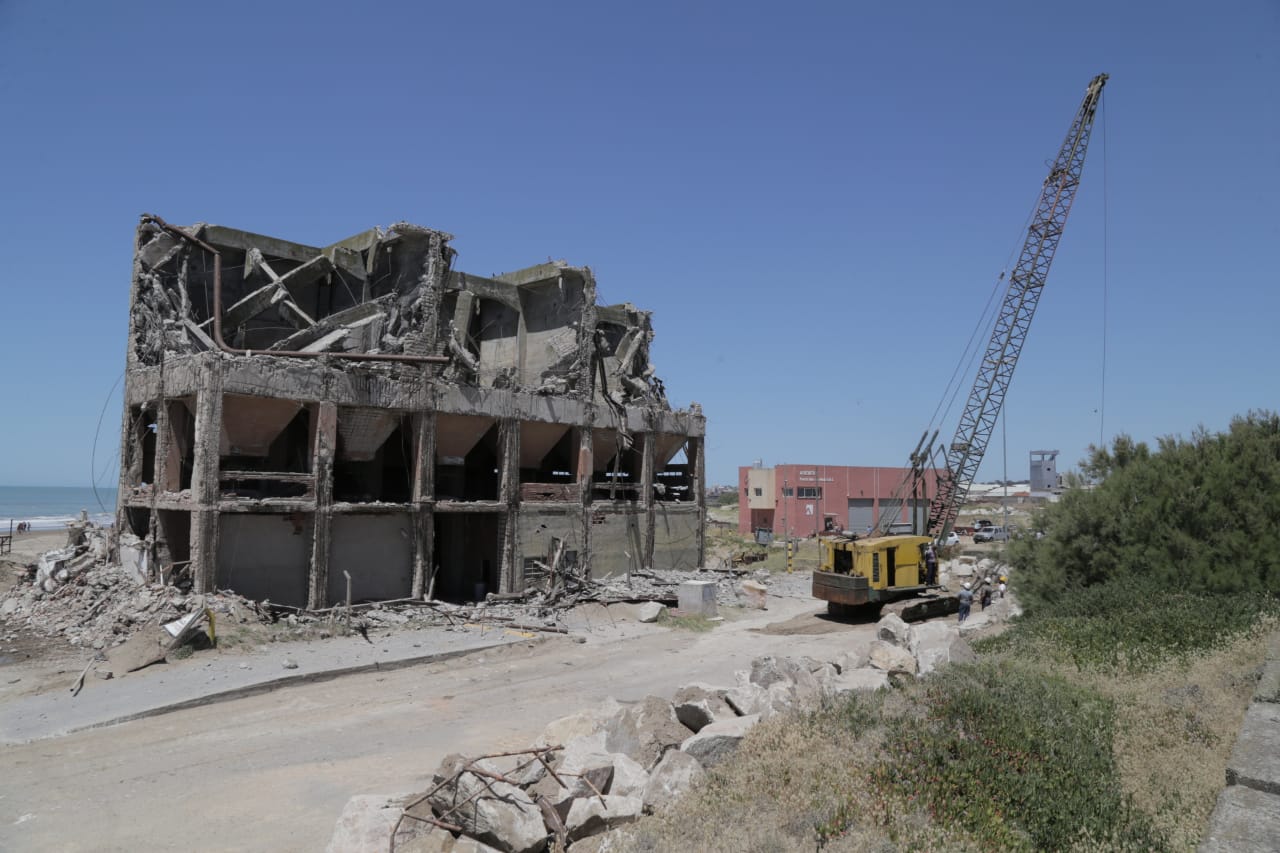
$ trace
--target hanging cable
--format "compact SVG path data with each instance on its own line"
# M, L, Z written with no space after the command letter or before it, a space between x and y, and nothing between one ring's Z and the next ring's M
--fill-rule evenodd
M95 431L94 441L91 452L91 484L95 499L103 513L107 512L102 500L98 493L97 482L102 476L97 473L96 462L96 452L102 421L116 389L125 375L122 371L113 384L107 395L101 410ZM105 465L102 473L106 471Z
M1107 121L1106 100L1104 96L1100 104L1102 114L1103 170L1103 269L1101 370L1099 416L1099 448L1105 447L1105 415L1108 331L1109 273L1109 214L1107 152Z

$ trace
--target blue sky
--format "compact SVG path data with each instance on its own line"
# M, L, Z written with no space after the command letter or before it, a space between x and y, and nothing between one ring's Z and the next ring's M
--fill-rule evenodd
M144 210L178 223L215 222L317 245L402 218L455 233L459 268L484 275L558 257L595 269L604 301L631 301L655 313L654 359L674 404L701 403L708 418L708 482L729 483L751 461L902 465L933 411L1010 251L1090 77L1111 74L1080 193L1007 401L1008 474L1026 477L1028 449L1057 448L1071 464L1104 432L1141 438L1225 427L1233 413L1278 406L1274 327L1279 317L1280 3L939 3L379 3L68 3L7 0L0 4L0 243L4 264L0 484L87 485L98 414L109 399L96 453L101 470L118 452L119 394L108 396L123 367L133 227ZM1100 421L1104 270L1109 292L1105 424ZM1002 475L999 431L979 477Z

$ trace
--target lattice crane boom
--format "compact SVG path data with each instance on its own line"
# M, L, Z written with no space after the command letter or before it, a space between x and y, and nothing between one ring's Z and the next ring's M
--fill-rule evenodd
M1010 277L1002 304L952 443L946 449L946 469L939 474L937 491L930 503L929 531L942 538L948 535L973 482L995 426L1071 208L1076 195L1100 97L1109 75L1101 74L1093 78L1041 190L1036 208L1017 262Z

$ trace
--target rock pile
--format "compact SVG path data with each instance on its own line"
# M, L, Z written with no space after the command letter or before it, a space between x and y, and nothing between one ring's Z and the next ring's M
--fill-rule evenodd
M173 586L144 583L134 570L108 562L106 530L88 525L71 525L67 547L44 553L0 599L0 617L10 624L22 620L31 631L41 636L65 638L72 646L104 650L122 644L142 628L170 622L196 610L207 609L238 621L267 620L270 616L253 603L234 595L192 596Z
M731 757L754 725L776 714L811 707L822 699L855 690L888 688L891 676L928 673L943 663L974 659L952 622L911 626L890 615L880 622L870 656L846 654L835 661L765 657L754 659L750 669L737 672L731 688L692 683L680 688L671 700L653 696L625 705L609 698L598 708L552 721L529 750L470 759L450 754L435 771L431 788L414 795L351 798L331 838L328 851L350 853L393 850L402 853L541 853L546 850L595 853L608 849L610 834L650 813L666 810L710 769Z

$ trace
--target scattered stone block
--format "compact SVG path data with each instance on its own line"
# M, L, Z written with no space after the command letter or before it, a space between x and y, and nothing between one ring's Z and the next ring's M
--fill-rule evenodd
M756 609L764 610L767 609L767 588L762 584L756 581L747 580L741 584L741 591L745 599L746 606Z
M691 733L677 718L672 703L659 697L651 696L634 705L625 706L604 724L605 744L607 752L618 752L628 755L646 769L655 765L665 751L679 745Z
M760 719L760 715L750 715L711 724L698 733L687 739L681 746L681 750L699 761L704 768L711 768L732 756L747 733Z
M853 691L873 692L880 689L887 689L890 685L888 673L882 670L869 667L858 668L841 673L833 683L832 692L836 695Z
M466 834L506 853L538 853L545 848L547 832L540 809L528 795L518 787L463 771L453 780L439 788L429 799L430 805L441 813L457 805L461 806L450 813L449 821L462 827ZM463 756L451 755L445 759L437 773L437 781L449 780L467 762Z
M716 616L718 612L716 595L717 591L717 581L687 581L680 584L678 588L678 606L681 612L687 615L699 615L709 617Z
M1228 785L1242 785L1280 797L1280 742L1280 704L1265 702L1253 702L1246 711L1226 772L1226 777Z
M906 649L889 643L883 640L876 640L871 643L869 650L869 662L872 667L892 673L902 673L914 675L918 669L915 657Z
M889 613L882 617L877 624L877 639L904 649L910 648L912 640L912 629L897 613Z
M643 602L637 607L636 614L637 621L643 623L653 623L659 620L667 608L659 602Z
M628 797L612 795L606 795L602 797L583 798L574 800L565 823L569 839L574 840L604 832L639 820L643 809L643 803L640 797Z
M644 806L651 811L660 811L667 808L677 801L681 796L706 775L705 770L697 759L684 751L674 750L666 753L650 775L642 795Z
M677 716L681 723L696 733L702 726L720 719L727 719L737 715L725 699L725 689L697 683L680 687L673 696L673 703ZM710 719L706 718L709 711Z
M402 813L403 796L391 795L357 795L348 800L337 822L325 853L385 853L394 828Z
M1211 816L1202 841L1198 849L1199 853L1271 853L1276 850L1276 841L1280 836L1280 797L1240 785L1229 785L1221 791L1214 811Z

